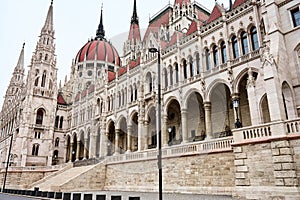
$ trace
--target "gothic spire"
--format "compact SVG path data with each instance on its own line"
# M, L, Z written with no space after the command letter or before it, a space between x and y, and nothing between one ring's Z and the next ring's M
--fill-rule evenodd
M51 4L49 8L46 20L43 28L42 31L53 31L53 0L51 0Z
M103 6L102 4L101 11L100 21L97 32L96 33L96 39L100 39L101 40L105 39L105 32L103 24Z
M23 70L24 68L24 49L25 43L23 43L22 50L21 50L17 65L16 64L15 71L19 70Z
M229 0L229 10L232 10L232 5L233 7L232 1L233 0Z
M133 13L131 20L131 24L139 24L139 20L137 15L136 0L134 0L134 4Z

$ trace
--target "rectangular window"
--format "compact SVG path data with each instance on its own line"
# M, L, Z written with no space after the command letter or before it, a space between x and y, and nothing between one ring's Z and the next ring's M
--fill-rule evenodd
M299 7L298 7L296 8L295 8L290 11L291 13L293 24L294 27L300 26L300 14Z

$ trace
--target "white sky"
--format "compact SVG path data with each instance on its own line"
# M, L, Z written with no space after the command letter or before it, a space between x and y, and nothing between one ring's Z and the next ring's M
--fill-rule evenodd
M64 81L65 75L69 75L72 60L76 55L80 48L86 43L89 38L94 37L99 23L101 4L103 3L104 26L107 39L123 35L129 30L131 17L133 10L133 0L54 0L54 22L58 75L58 80ZM0 109L2 108L3 98L12 75L13 70L16 66L23 42L25 42L25 66L27 71L30 64L32 54L35 50L35 47L42 27L43 27L51 0L1 0L0 13L0 25L1 29L0 42ZM141 29L145 29L149 21L149 17L154 15L169 3L173 4L175 0L137 0L137 10ZM211 11L215 3L215 0L199 0L197 1ZM227 5L229 0L220 0L218 1ZM121 44L113 44L117 47ZM118 53L122 56L122 51Z

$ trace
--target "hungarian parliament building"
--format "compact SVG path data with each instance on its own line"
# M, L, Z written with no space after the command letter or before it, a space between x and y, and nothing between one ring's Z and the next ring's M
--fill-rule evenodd
M24 65L24 44L21 50L6 92L0 116L0 148L1 170L4 177L5 166L9 162L6 188L29 189L35 187L49 191L133 191L154 192L158 190L157 154L161 142L163 181L163 192L168 193L224 195L247 199L300 199L300 17L300 2L296 0L229 0L228 8L217 1L211 12L196 1L184 0L174 0L149 19L149 24L145 33L141 34L137 6L143 6L132 0L133 14L128 19L129 29L128 36L119 52L107 38L104 31L110 27L103 23L104 14L99 10L100 20L95 36L80 47L71 64L69 78L62 82L57 81L57 73L53 16L55 4L51 3L26 75Z

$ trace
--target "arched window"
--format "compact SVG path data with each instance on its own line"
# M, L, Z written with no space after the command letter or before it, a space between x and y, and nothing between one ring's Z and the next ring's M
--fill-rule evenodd
M39 109L38 110L36 116L36 124L40 124L40 126L43 122L44 113L45 111L41 108Z
M42 60L42 53L40 53L39 56L39 60Z
M168 69L164 68L164 76L165 88L169 87L168 86L168 75L167 70Z
M249 53L249 50L247 38L247 34L244 30L241 34L242 49L243 56L244 55Z
M53 153L53 159L56 160L58 159L58 150L55 150ZM55 164L56 164L56 163L55 162Z
M55 147L58 147L59 145L59 138L58 136L55 140Z
M169 66L170 76L170 85L173 85L173 70L172 66Z
M62 129L63 125L63 115L62 117L61 115L60 120L59 128Z
M190 77L193 77L194 75L194 68L193 59L190 55L189 59L190 71Z
M213 47L213 57L214 65L215 67L219 65L218 49L218 48L215 44Z
M237 37L235 36L233 36L231 40L232 44L233 55L234 59L238 58L239 57L239 53L238 46Z
M176 83L180 82L179 81L179 72L178 63L175 63L175 69L176 77L175 77L176 79Z
M258 37L256 27L253 26L250 30L251 37L252 49L254 51L258 49L259 47Z
M221 49L222 63L226 63L227 61L227 59L226 46L224 41L222 41L221 44Z
M183 67L184 79L187 79L187 62L184 58L183 63Z
M138 90L136 84L134 87L134 92L135 100L137 100L138 96Z
M33 144L32 151L32 156L38 156L39 146L39 144Z
M120 90L118 93L118 98L119 96L118 100L119 98L119 107L123 106L122 105L122 96Z
M108 108L107 106L107 111L110 111L111 110L110 106L111 108L110 101L110 97L108 97L107 102Z
M200 74L200 55L197 51L196 56L196 64L197 70L197 74Z
M45 87L46 77L46 71L44 71L42 77L41 87Z
M148 72L146 76L146 82L148 85L148 87L146 91L147 93L151 93L153 90L153 83L152 76L150 72Z
M111 110L115 109L114 108L114 99L112 94L111 99Z
M210 70L211 66L210 65L210 53L209 49L206 49L205 51L206 65L207 70Z
M130 84L130 102L133 102L134 98L134 95L133 88Z
M49 60L48 59L48 54L46 54L45 57L45 61Z
M125 95L126 97L125 93L126 95L126 90L122 90L122 105L125 105L125 98L126 100Z
M56 116L55 121L55 128L58 128L59 122L59 116Z
M51 80L49 82L49 89L52 90L53 84Z

